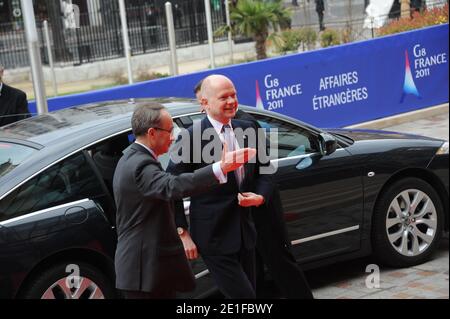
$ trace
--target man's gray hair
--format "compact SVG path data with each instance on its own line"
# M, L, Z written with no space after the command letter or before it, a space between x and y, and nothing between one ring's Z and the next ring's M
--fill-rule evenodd
M161 122L162 114L161 110L167 110L164 106L158 103L154 102L146 102L148 103L138 105L134 111L131 121L133 134L137 137L145 135L148 131L149 128L155 127L159 127Z

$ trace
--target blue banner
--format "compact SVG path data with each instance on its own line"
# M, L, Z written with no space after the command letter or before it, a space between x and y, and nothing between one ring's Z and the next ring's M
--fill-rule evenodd
M86 93L49 99L48 104L51 111L71 106L100 101L131 98L160 97L187 97L194 98L193 88L199 80L212 73L224 74L232 79L236 86L240 103L281 113L304 121L320 127L340 127L363 122L444 103L449 102L448 44L449 28L446 24L410 32L303 53L184 75ZM30 102L30 111L35 111L35 104Z

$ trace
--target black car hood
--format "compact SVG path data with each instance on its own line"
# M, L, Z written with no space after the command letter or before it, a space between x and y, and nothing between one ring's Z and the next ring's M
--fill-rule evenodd
M347 136L348 137L355 141L373 140L388 139L404 139L415 140L419 139L420 140L439 141L438 139L417 135L395 132L377 130L359 129L338 129L332 128L334 129L323 129L323 130L334 134Z

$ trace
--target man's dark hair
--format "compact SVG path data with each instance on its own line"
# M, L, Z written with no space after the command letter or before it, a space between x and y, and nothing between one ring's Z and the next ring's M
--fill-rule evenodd
M201 89L203 81L203 79L202 79L195 85L194 90L194 94L197 94Z
M167 109L162 105L155 102L149 102L147 103L138 105L134 111L131 121L133 134L137 137L145 135L148 131L149 128L155 127L159 127L160 125L162 115L161 111Z

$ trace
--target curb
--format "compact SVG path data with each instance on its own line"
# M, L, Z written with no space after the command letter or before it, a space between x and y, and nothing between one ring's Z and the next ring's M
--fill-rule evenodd
M449 113L449 103L439 105L401 114L377 120L365 122L345 127L345 128L356 129L380 129L400 124L433 116Z

